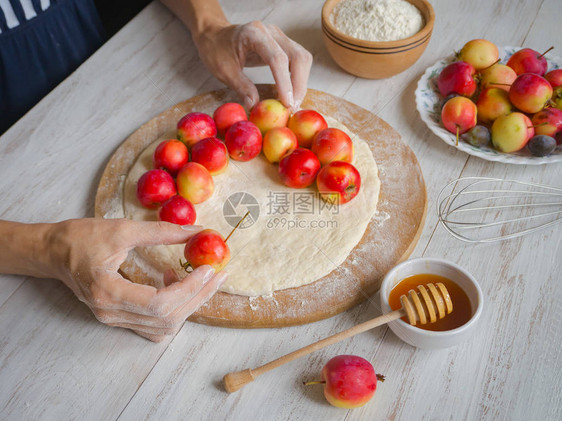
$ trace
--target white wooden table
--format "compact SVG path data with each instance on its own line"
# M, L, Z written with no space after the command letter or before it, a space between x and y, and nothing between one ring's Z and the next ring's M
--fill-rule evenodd
M562 305L559 292L562 280L562 226L504 243L470 246L452 238L438 225L434 209L437 193L445 182L463 175L485 175L562 185L562 165L527 167L491 163L457 151L433 135L419 118L413 100L416 84L424 69L473 38L486 38L500 45L524 45L541 51L554 44L556 55L562 55L561 1L557 0L502 1L498 0L435 0L436 23L431 42L421 59L405 73L384 81L360 80L341 71L328 56L320 35L320 0L223 0L225 11L234 23L257 19L276 24L315 55L309 86L342 97L372 111L396 128L418 157L428 188L429 212L422 236L412 257L431 256L449 259L466 268L479 280L487 302L480 330L468 343L447 350L423 351L404 344L385 327L369 332L267 374L234 395L227 395L219 384L223 373L256 365L379 314L379 307L369 302L339 316L310 325L280 329L232 330L187 323L173 340L155 345L126 330L102 326L60 281L1 275L0 280L0 419L124 419L342 420L377 419L531 420L562 419ZM191 96L221 87L199 60L187 30L160 4L155 1L0 138L0 218L27 222L52 221L93 215L93 202L100 175L110 155L133 130L163 110ZM316 378L327 359L345 353L360 355L373 362L376 370L388 377L365 407L349 411L328 406L319 387L303 387L301 381ZM266 67L247 71L256 82L273 82Z

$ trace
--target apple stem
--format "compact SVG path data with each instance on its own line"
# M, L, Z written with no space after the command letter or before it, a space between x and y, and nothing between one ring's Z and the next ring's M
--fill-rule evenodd
M324 384L327 382L324 380L320 381L315 381L303 382L303 385L307 386L310 385L320 384Z
M185 272L190 273L193 269L189 262L183 262L181 258L180 257L179 262L180 266L184 269ZM190 269L192 270L189 270Z
M495 62L488 66L480 70L480 73L490 68L496 64L497 64L502 60L498 58Z
M241 224L244 220L250 213L250 211L247 211L245 215L241 218L233 229L227 237L226 237L225 242L225 244L232 235L235 231Z
M539 127L549 124L546 122L542 122L544 123L535 124L537 125L527 126L528 129L533 128Z
M507 86L511 86L511 84L496 82L491 82L488 84L493 85L498 85Z
M384 382L385 380L385 376L381 374L376 374L377 380L381 382Z
M539 59L546 55L548 52L554 49L554 46L552 46L549 48L543 53L538 57Z

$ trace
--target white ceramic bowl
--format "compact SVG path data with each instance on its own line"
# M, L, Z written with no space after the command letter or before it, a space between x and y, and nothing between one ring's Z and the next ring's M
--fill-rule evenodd
M474 278L466 271L456 264L438 258L418 258L403 262L389 271L381 284L380 295L381 306L383 314L392 311L388 301L389 294L393 287L406 277L419 274L432 274L445 277L457 283L467 294L472 308L472 316L468 322L458 328L446 331L431 331L418 328L407 323L400 319L390 322L389 327L400 339L413 346L426 349L435 349L451 347L467 340L476 329L483 309L483 295L480 287Z

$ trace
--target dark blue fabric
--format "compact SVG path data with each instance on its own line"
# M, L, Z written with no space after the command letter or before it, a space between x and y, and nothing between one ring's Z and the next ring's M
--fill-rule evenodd
M96 9L93 0L51 0L50 7L42 11L37 0L32 2L38 16L27 21L20 18L23 13L19 0L10 0L21 25L7 30L4 15L0 12L0 86L0 135L53 88L72 72L104 42L104 31Z

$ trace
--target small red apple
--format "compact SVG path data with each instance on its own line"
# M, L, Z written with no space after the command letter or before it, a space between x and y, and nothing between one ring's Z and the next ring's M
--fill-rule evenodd
M290 128L286 127L278 127L270 130L266 133L263 139L263 151L266 158L269 162L274 163L279 162L284 156L293 152L298 146L297 138Z
M562 132L562 110L555 108L550 107L544 109L533 115L532 120L531 120L535 130L535 135L545 135L555 137L557 133Z
M328 128L321 131L315 136L311 147L311 151L316 154L319 159L322 166L326 165L333 161L342 161L351 163L353 161L354 151L353 144L349 136L341 130L336 128Z
M327 128L328 127L327 123L321 114L313 110L299 110L291 116L288 122L288 127L295 133L300 147L310 148L314 137L319 132Z
M512 85L509 91L509 99L514 106L525 113L535 113L543 109L546 103L552 98L553 90L548 81L541 76L531 73L525 73L520 75L519 75Z
M324 394L329 403L335 407L346 408L356 408L365 405L373 396L376 390L377 384L377 380L384 381L384 376L377 375L371 363L362 357L351 355L340 355L329 360L322 370L322 381L318 382L308 382L304 385L320 383L324 384Z
M492 123L497 117L511 113L513 108L509 98L508 92L499 88L486 88L480 94L478 100L476 103L477 109L477 119L482 122L487 123Z
M176 186L172 177L168 172L160 169L154 169L148 171L141 176L137 182L137 197L142 206L151 209L155 208L176 194Z
M253 107L250 113L249 120L257 126L263 135L269 130L275 127L282 127L286 126L289 118L290 112L281 102L273 99L267 99L259 102Z
M210 265L217 271L223 269L230 259L230 251L221 234L214 230L210 229L206 229L196 234L189 239L185 245L184 256L189 264L194 269L203 265Z
M215 137L211 137L201 140L194 145L193 146L191 151L192 155L192 162L196 162L204 166L208 170L211 175L216 175L225 171L228 165L228 154L226 146L222 141Z
M359 172L352 164L341 161L333 161L322 168L318 174L317 179L317 186L322 198L329 203L340 204L344 204L356 197L360 190L361 184L361 177Z
M441 115L443 124L446 129L452 133L459 135L464 133L476 125L477 119L477 107L470 99L460 96L459 97L455 97L446 102L442 109Z
M225 103L217 108L214 113L213 116L219 135L224 136L229 127L235 123L239 121L246 121L248 118L245 110L241 104L235 103Z
M545 78L551 85L553 89L557 87L562 86L562 69L554 69L545 74Z
M474 77L476 72L475 68L470 64L462 61L458 61L450 64L443 69L439 75L437 81L438 88L442 96L445 97L452 93L456 93L463 96L470 97L475 93L477 86L476 81Z
M258 127L250 121L240 121L231 126L226 133L225 138L225 143L231 158L238 161L248 161L256 157L260 153L262 146L262 135Z
M502 89L508 92L513 81L518 77L514 70L510 67L503 64L497 63L481 72L480 85L483 90L488 87L492 87Z
M510 67L519 75L526 73L533 73L541 76L544 75L547 69L547 62L544 56L549 50L542 54L541 54L536 51L529 48L524 48L514 53L508 60L507 65Z
M189 156L188 150L184 143L175 139L163 140L157 147L154 153L153 158L154 167L167 170L170 174L174 176L180 168L188 162Z
M178 192L180 195L194 204L197 204L203 202L213 195L214 189L214 184L212 176L206 168L200 164L195 162L189 162L178 172L176 181Z
M458 60L466 62L472 65L478 71L493 65L499 59L499 52L497 46L488 40L482 39L475 39L466 43L460 51L458 55Z
M198 112L191 112L182 117L177 123L178 139L185 143L190 148L197 142L202 139L216 136L217 132L217 128L213 119L209 115Z
M524 113L514 112L507 115L498 117L494 122L491 129L491 137L494 147L501 152L509 153L517 151L523 148L534 135L534 129L531 121Z
M298 148L290 154L285 156L279 163L279 173L282 181L286 186L294 188L302 188L307 187L313 184L317 174L321 167L320 162L315 154L309 150L304 148Z
M163 203L159 211L159 220L181 225L193 225L196 220L196 212L193 204L186 199L179 195L175 195Z

